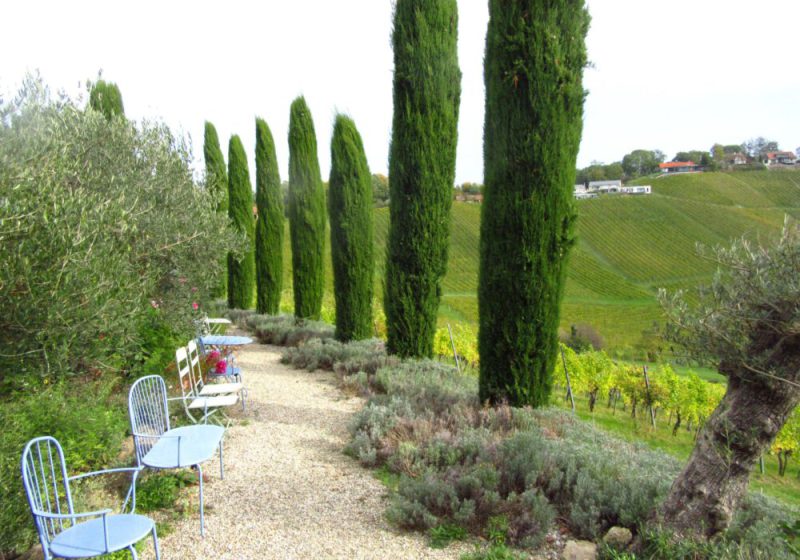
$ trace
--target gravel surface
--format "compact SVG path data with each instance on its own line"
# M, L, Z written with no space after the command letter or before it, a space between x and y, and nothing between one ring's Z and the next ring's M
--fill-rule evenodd
M199 536L199 514L195 505L189 515L171 523L173 531L160 539L163 560L182 559L427 559L459 558L463 553L475 550L473 545L457 543L444 550L430 549L423 535L402 533L388 525L383 516L386 504L386 488L354 460L344 455L342 449L348 440L347 425L351 415L364 405L361 399L344 396L335 386L332 373L296 371L279 363L281 349L253 343L241 349L237 358L249 392L248 407L244 414L239 408L231 414L234 419L226 433L224 447L225 479L220 479L217 457L202 466L208 482L204 484L206 537ZM197 504L197 487L190 487L183 494ZM145 558L152 558L151 545L147 542Z

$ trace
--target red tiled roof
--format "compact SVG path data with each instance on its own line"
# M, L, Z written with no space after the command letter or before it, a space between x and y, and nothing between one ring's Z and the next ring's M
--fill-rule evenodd
M679 167L695 167L698 165L693 162L689 161L690 162L670 162L660 163L659 166L662 169L672 168Z
M794 158L795 156L796 155L792 152L788 151L780 151L776 152L768 152L766 155L768 159L774 159L779 156L786 156Z

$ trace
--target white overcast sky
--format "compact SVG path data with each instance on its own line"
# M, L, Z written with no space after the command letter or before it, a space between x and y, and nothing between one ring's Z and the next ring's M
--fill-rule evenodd
M323 180L328 178L331 125L337 110L352 115L363 137L371 171L386 173L392 114L391 0L278 0L209 2L172 0L62 1L26 0L4 4L0 44L0 89L8 100L27 71L39 71L49 87L77 95L86 79L94 79L101 69L103 78L119 84L128 118L158 118L192 138L197 166L202 168L203 121L215 123L226 155L229 135L238 133L249 150L252 170L255 115L267 120L275 136L283 180L288 176L287 130L290 103L297 95L304 94L315 118ZM715 142L736 143L760 135L778 141L782 149L795 150L800 144L800 63L799 52L800 0L776 0L766 3L738 0L586 0L593 19L587 42L592 68L585 70L585 87L589 90L578 166L584 167L594 160L609 163L638 148L663 150L671 159L678 150L707 149ZM456 181L482 182L483 79L482 64L488 9L486 0L459 0L459 57L463 78Z

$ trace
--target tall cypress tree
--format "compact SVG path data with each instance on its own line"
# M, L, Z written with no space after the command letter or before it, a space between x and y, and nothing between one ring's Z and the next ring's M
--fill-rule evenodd
M227 213L228 207L228 179L225 161L221 149L217 132L215 126L210 122L206 121L204 127L204 145L203 150L206 169L206 185L208 190L212 195L215 201L217 211Z
M255 278L255 267L253 245L254 239L253 196L245 150L238 135L233 135L229 143L229 202L228 213L235 228L246 235L247 243L244 254L237 259L233 254L228 254L228 308L249 309L252 303Z
M324 255L326 219L325 196L319 168L315 130L311 114L303 96L294 100L291 106L289 132L290 159L289 164L289 212L293 270L293 291L296 317L318 319L320 315L324 286Z
M441 295L440 281L446 272L448 251L451 202L454 179L461 75L457 58L457 0L396 0L392 39L394 54L394 110L392 139L389 158L390 194L390 225L388 237L384 306L387 319L388 351L403 356L428 356L432 355L437 313Z
M331 252L334 276L334 291L336 307L336 338L342 342L370 338L372 330L372 308L374 261L373 252L373 226L371 178L361 137L352 119L341 114L336 117L331 145L331 169L329 185L329 204L331 228Z
M220 146L218 135L215 126L210 122L206 121L204 127L204 144L203 148L206 171L206 187L214 201L216 212L228 214L228 182L226 164ZM220 280L219 285L213 290L213 295L217 297L224 297L227 289L227 274L224 274ZM227 256L221 257L227 264Z
M480 250L479 303L480 399L495 402L507 399L512 405L545 405L552 387L552 373L557 350L557 331L568 253L574 242L573 230L575 217L572 193L576 160L582 129L583 100L582 73L587 61L585 43L590 18L582 0L490 0L490 17L486 41L485 68L486 103L484 137L484 199L482 207Z
M255 254L257 294L256 307L259 313L278 314L281 297L283 268L282 262L283 253L284 210L278 165L273 137L267 123L258 117L256 123L256 201L258 212L255 231Z
M124 108L120 91L118 87L115 83L105 81L101 79L92 85L90 93L89 103L92 109L102 112L105 117L110 120L113 116L124 116Z

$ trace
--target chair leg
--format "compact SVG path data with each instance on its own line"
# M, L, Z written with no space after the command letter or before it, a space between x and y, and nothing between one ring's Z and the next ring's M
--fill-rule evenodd
M156 526L154 522L152 533L156 560L160 560L160 549L158 540Z
M219 444L220 460L220 475L222 480L224 480L224 474L223 453L223 445L221 440Z
M134 544L129 547L129 549L131 553L132 560L138 560L138 556L136 552Z
M200 533L204 538L204 518L203 495L203 482L202 469L199 463L196 466L198 472L199 484L200 513Z

